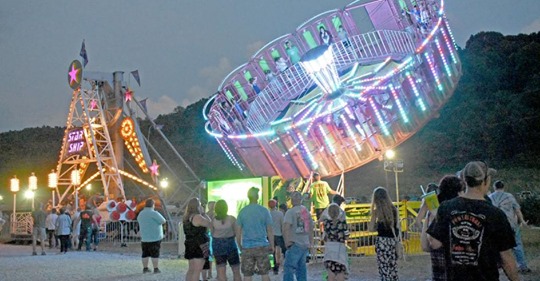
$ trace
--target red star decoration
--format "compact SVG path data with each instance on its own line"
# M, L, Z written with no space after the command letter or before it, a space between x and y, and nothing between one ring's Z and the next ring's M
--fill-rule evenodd
M77 75L79 71L79 69L75 68L75 65L73 64L72 63L71 70L69 73L70 79L70 84L72 84L74 82L78 82L77 79Z
M97 101L95 100L91 100L90 105L91 110L93 110L97 108Z
M133 96L133 92L129 89L127 89L125 93L125 98L126 102L129 101L131 101Z
M159 170L158 172L159 166L156 161L157 160L154 160L152 165L149 167L151 171L151 176L158 176L159 174Z

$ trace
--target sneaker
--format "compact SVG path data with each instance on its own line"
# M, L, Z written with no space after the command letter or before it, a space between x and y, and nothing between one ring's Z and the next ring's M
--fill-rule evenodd
M160 269L158 268L154 268L154 272L155 274L160 273L161 273Z
M42 252L41 255L46 255L46 253L44 252Z
M35 252L33 252L32 255L35 256L38 254Z
M150 269L146 267L144 268L143 269L143 273L149 273L152 271L148 270Z

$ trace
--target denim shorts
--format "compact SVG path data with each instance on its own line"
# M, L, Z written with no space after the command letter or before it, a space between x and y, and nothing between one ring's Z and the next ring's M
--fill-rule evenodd
M214 257L216 261L217 266L221 266L221 265L225 266L228 262L230 266L239 265L240 261L238 253L238 248L234 237L230 237L228 238L213 238L212 243L212 249Z

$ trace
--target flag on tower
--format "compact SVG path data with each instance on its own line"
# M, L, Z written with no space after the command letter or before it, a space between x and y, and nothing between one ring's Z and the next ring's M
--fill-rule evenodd
M144 112L147 113L147 99L149 98L146 98L144 99L139 102Z
M85 42L83 38L83 40L82 45L80 53L80 55L83 59L83 65L85 68L88 62L88 58L85 46Z
M132 75L140 87L140 78L138 70L135 70L131 72Z

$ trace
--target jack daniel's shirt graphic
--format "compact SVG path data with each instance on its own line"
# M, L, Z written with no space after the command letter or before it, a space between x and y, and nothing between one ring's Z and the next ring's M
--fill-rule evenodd
M483 240L484 228L486 216L481 214L479 215L460 211L451 211L450 228L450 253L451 263L455 265L473 265L477 267Z
M427 231L429 235L441 242L445 251L446 261L448 268L448 280L463 281L484 281L499 280L499 273L497 265L500 260L500 252L510 250L515 246L514 234L504 213L485 200L477 200L466 198L458 197L441 203L436 218Z

